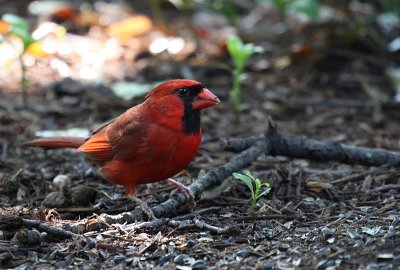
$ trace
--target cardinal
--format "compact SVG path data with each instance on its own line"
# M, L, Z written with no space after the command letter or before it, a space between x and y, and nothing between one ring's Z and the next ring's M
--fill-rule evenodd
M140 184L144 184L167 180L173 183L194 201L194 196L189 189L171 178L185 168L194 158L200 146L202 135L200 124L200 110L219 104L220 100L199 82L186 79L177 79L168 81L157 86L145 96L144 102L129 109L119 116L96 129L88 138L78 137L59 137L41 138L26 142L22 145L48 149L63 148L76 148L80 152L90 161L100 166L102 174L112 183L124 186L127 195L136 202L140 203L143 209L151 220L155 218L147 204L139 199L134 194L135 187Z

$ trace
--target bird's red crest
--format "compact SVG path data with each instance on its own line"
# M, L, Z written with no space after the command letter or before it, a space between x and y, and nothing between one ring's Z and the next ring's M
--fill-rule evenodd
M175 90L180 88L183 87L189 87L197 85L200 85L200 82L192 80L186 79L174 79L176 80L171 80L163 83L154 88L154 89L145 96L145 99L150 98L148 97L154 96L167 95L171 93L171 90Z

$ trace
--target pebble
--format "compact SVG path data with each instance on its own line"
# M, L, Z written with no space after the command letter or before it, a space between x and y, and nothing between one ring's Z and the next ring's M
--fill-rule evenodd
M227 240L223 240L230 244L232 244L236 243L236 238L231 236L231 238L230 236Z
M316 256L320 257L325 256L331 254L331 248L329 247L323 247L315 251Z
M197 240L200 242L213 242L214 240L212 238L208 237L201 237Z
M281 250L288 250L290 246L289 244L285 243L281 243L278 245L278 249Z
M119 263L126 260L127 258L127 257L119 255L115 256L114 256L113 260L115 263Z
M195 261L195 259L191 257L187 256L189 255L179 254L181 255L176 256L173 261L175 264L180 265L186 265L190 264L189 265L194 263Z
M248 257L251 253L250 251L246 250L241 250L235 255L242 258Z
M71 177L68 175L62 174L58 174L60 175L55 176L52 182L54 187L58 188L60 190L64 187L66 187L70 186L71 182Z
M323 227L321 230L321 231L324 235L329 236L333 235L334 233L331 229L327 227Z
M187 247L195 247L193 246L197 245L198 242L197 241L193 239L189 239L186 244Z

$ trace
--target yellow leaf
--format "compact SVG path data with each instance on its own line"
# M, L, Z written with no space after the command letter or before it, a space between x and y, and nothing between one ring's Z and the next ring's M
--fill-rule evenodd
M113 37L116 37L122 43L126 42L129 38L146 34L151 30L152 26L152 22L147 16L143 15L136 15L138 16L133 16L126 19L120 22L115 23L111 24L108 28L108 34Z
M28 53L34 57L39 58L45 58L49 56L49 54L44 51L43 48L43 43L39 41L36 41L29 45L29 46L27 49L27 53Z
M0 20L0 34L4 34L8 33L9 29L10 31L11 26L10 24L2 20Z

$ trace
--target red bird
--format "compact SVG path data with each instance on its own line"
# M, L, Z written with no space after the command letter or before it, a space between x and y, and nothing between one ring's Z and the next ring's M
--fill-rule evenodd
M24 143L24 146L32 146L46 148L77 148L77 152L82 152L88 160L100 165L102 173L110 182L125 186L126 194L138 201L133 195L136 185L156 182L170 178L185 168L194 158L198 150L201 141L202 133L200 126L200 110L218 104L219 100L213 93L196 81L184 79L179 79L166 82L154 88L145 98L144 102L129 109L121 115L105 124L93 132L89 138L75 137L63 137L41 138ZM150 212L149 217L154 217ZM146 212L146 206L142 204Z

